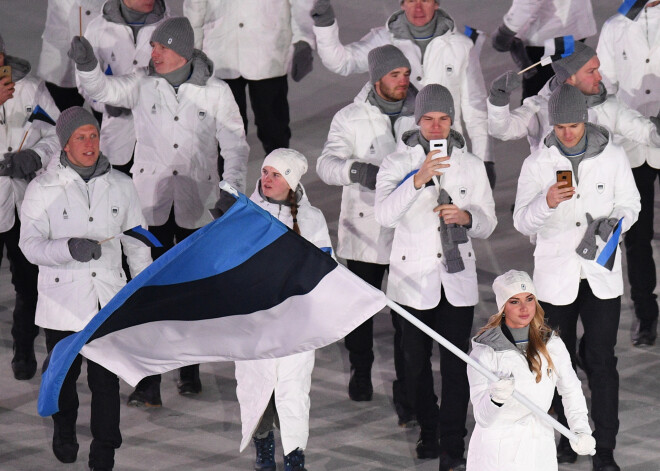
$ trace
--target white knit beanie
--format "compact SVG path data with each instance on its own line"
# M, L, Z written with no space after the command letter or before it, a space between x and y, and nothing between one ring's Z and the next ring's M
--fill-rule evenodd
M261 167L262 169L267 166L273 167L282 175L293 191L295 191L299 183L301 178L306 172L308 168L308 164L304 155L294 149L286 148L280 148L273 151L265 157Z
M536 290L533 282L530 276L524 271L511 270L495 278L492 287L495 294L498 310L502 311L509 298L521 293L529 293L536 296Z

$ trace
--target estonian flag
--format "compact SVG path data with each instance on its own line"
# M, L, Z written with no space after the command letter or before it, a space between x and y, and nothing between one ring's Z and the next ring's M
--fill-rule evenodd
M28 118L28 122L32 122L36 120L45 122L49 124L54 126L56 123L48 114L46 111L37 104Z
M600 265L606 268L611 271L613 269L616 253L617 246L618 246L621 234L621 225L623 218L621 218L617 223L608 241L602 250L596 261Z
M649 0L625 0L619 8L618 12L633 21L635 21Z
M122 233L121 237L127 236L138 240L144 244L151 248L162 247L162 245L158 239L150 232L142 227L138 225Z
M145 376L162 373L188 365L207 362L259 359L280 357L325 346L342 338L384 307L388 300L383 293L364 282L311 243L288 228L241 194L238 199L223 216L194 233L159 258L124 287L89 323L83 330L60 341L50 355L47 370L43 372L37 410L43 417L57 412L61 385L74 359L79 353L110 370L133 386Z
M544 54L540 62L544 66L548 65L553 62L565 57L569 56L575 52L574 37L571 35L549 39L544 42Z
M473 28L467 25L465 25L464 32L465 35L471 39L474 44L483 33L482 31Z

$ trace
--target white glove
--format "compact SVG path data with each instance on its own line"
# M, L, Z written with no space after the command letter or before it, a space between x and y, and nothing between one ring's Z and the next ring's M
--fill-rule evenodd
M585 433L577 433L578 438L577 441L571 440L570 443L571 448L579 455L592 455L595 451L596 442L592 435Z
M498 381L489 383L489 394L492 401L499 404L504 404L512 395L514 390L515 382L513 376L501 379Z

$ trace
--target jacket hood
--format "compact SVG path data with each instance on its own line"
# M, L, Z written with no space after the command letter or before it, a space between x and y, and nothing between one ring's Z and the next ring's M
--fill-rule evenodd
M594 95L586 95L587 107L591 108L601 104L606 101L607 97L607 91L605 85L601 82L599 82L599 93Z
M23 78L28 75L31 70L31 64L26 60L17 57L6 55L5 58L5 65L11 66L11 70L12 82L17 82Z
M104 5L102 10L103 18L109 22L124 25L128 24L121 14L120 6L121 0L108 0ZM155 0L153 11L146 16L145 25L156 23L163 18L167 10L164 0Z
M602 153L610 141L610 133L606 128L592 123L587 122L585 125L585 132L587 136L587 148L585 152L585 159L594 158ZM553 129L544 140L544 145L549 148L554 146L561 152L559 145L559 141Z
M450 129L450 133L448 137L448 155L452 155L452 151L455 149L462 149L466 146L466 141L460 133L454 129ZM408 147L412 148L418 145L422 145L419 136L419 129L413 129L405 132L402 136L401 141Z
M474 343L484 345L491 348L497 352L512 350L517 350L516 346L509 341L502 331L501 326L495 327L485 331L472 339Z
M415 101L418 91L411 82L403 105L401 116L412 116L414 113ZM369 94L373 89L375 94L374 86L370 82L367 82L356 96L353 103L360 104L368 104L368 98Z
M188 83L193 85L204 86L213 73L213 62L207 57L205 53L197 49L193 49L193 56L190 62L192 63L192 72L188 80L183 83ZM153 62L151 59L148 66L148 76L158 76L153 66Z
M385 24L387 28L396 39L402 39L414 41L406 21L405 13L402 9L392 14ZM436 28L433 37L437 37L454 30L455 24L453 19L442 9L437 9L434 18L437 19Z

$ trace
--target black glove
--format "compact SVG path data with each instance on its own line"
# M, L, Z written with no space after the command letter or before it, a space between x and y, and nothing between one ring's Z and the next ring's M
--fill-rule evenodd
M117 107L107 104L105 106L105 110L108 115L112 117L118 117L124 115L129 115L133 112L130 109L122 107Z
M496 106L505 106L509 104L511 92L521 86L522 82L521 78L515 71L507 71L492 82L490 90L489 99L490 103Z
M4 153L4 161L0 162L0 176L7 176L18 179L26 179L30 180L34 177L34 173L42 167L41 159L35 150L27 149L16 152Z
M224 190L220 190L220 196L213 209L210 210L211 214L213 215L214 219L218 219L230 209L233 204L237 201L237 198L230 193Z
M375 190L376 186L376 181L379 168L378 166L368 163L359 162L355 162L351 165L350 172L350 178L351 182L359 184L371 190Z
M494 49L500 52L506 52L511 49L511 45L516 33L510 29L503 23L492 35L492 45Z
M523 42L518 38L514 38L511 46L510 53L512 58L520 70L524 70L525 69L533 64L532 60L529 57L527 51ZM537 66L523 73L523 77L526 79L532 78L538 71Z
M102 252L102 248L98 241L84 238L70 238L67 243L71 256L77 261L85 263L93 259L98 260L101 256Z
M306 75L312 71L313 65L312 47L306 41L299 41L294 44L294 48L292 62L291 76L294 81L298 82L303 79Z
M494 162L490 161L484 161L484 164L488 178L491 189L495 189L496 179L496 174L495 169Z
M70 48L67 54L76 64L78 70L87 72L93 70L96 66L98 62L94 54L93 48L87 39L81 36L74 36L71 42Z
M310 14L314 22L314 25L318 27L325 27L330 26L334 23L335 19L335 15L330 0L316 0L310 12Z

